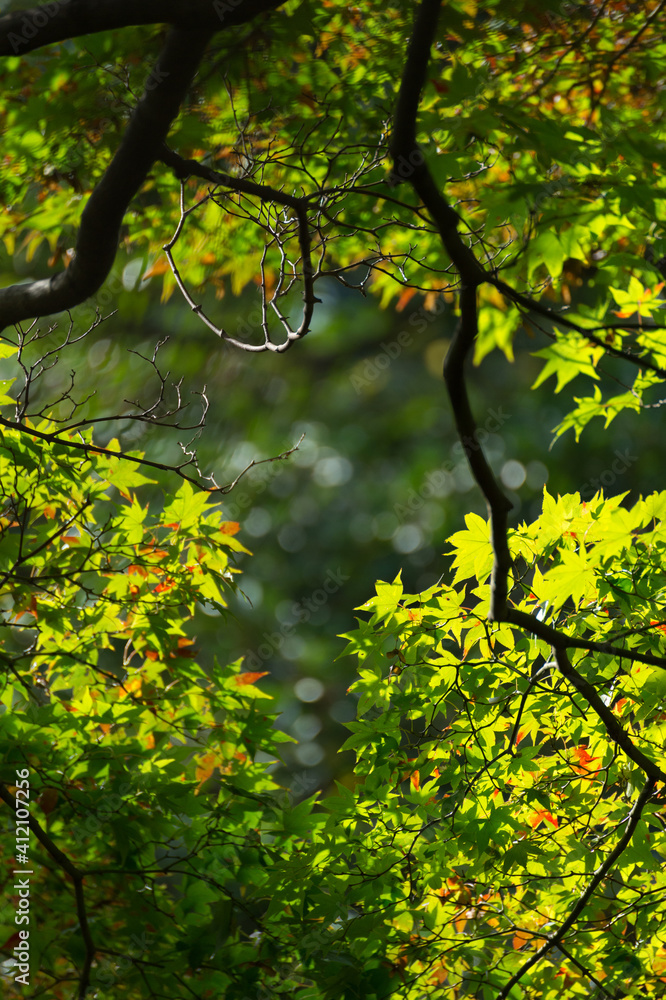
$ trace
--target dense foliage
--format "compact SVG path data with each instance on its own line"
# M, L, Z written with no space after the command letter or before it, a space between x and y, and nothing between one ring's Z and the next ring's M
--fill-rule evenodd
M484 1000L666 995L666 948L660 915L666 901L664 571L666 492L608 497L602 489L639 461L640 448L619 453L597 479L581 467L578 490L560 496L544 487L540 514L519 523L509 518L522 467L497 475L483 448L505 417L467 393L477 367L497 348L509 362L531 337L542 366L533 388L558 392L575 379L578 394L554 434L588 435L590 421L659 407L664 377L664 69L663 3L597 0L576 4L457 0L363 5L266 0L76 3L62 1L1 17L4 253L0 309L4 395L0 400L1 744L0 794L13 821L3 836L2 968L7 996L71 997L373 998L474 997ZM208 396L193 423L155 356L143 358L156 399L101 416L72 383L54 389L50 365L81 338L93 343L111 302L136 323L147 304L135 288L160 280L165 317L180 295L205 334L251 356L294 354L319 333L317 316L331 285L369 295L407 315L407 327L368 362L349 358L349 385L370 398L383 369L400 366L413 332L441 341L441 313L449 346L443 373L461 450L487 510L450 536L443 578L416 593L404 593L401 575L377 584L343 650L357 659L357 715L344 748L356 755L355 775L325 797L279 787L273 765L288 737L275 727L256 663L200 661L192 625L197 605L225 619L237 579L239 487L203 473L189 438L180 461L163 449L138 451L103 428L144 426L197 435L208 418ZM413 496L392 510L399 523L447 496L453 474L444 454ZM229 296L255 297L241 320ZM322 594L343 578L322 566ZM332 330L343 362L347 334ZM288 462L295 440L270 457Z

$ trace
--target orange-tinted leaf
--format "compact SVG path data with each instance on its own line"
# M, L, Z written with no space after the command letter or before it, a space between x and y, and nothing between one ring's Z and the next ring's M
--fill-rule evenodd
M127 696L137 691L142 687L143 679L139 674L121 684L118 693L119 698Z
M148 571L141 566L132 564L127 567L127 571L128 575L138 575L144 578L148 577Z
M514 950L518 950L530 941L532 937L532 935L522 930L518 930L514 936L512 940L512 946Z
M578 773L591 778L598 773L599 769L590 770L590 765L596 760L601 759L598 757L592 757L585 746L578 746L573 749L573 753L578 760L578 765L573 765L573 769Z
M261 678L268 675L268 671L262 672L245 672L240 674L236 677L234 679L235 684L239 686L250 685L254 683Z
M169 264L166 258L158 258L150 268L143 275L142 280L145 281L152 277L162 275L170 270Z

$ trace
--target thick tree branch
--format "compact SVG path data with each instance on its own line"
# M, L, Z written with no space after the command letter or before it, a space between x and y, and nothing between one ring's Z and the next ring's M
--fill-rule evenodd
M68 874L74 885L76 904L77 916L85 948L85 958L79 981L78 992L79 1000L85 998L90 982L90 973L96 950L89 926L83 888L84 873L76 867L67 855L62 852L33 817L29 815L28 824L30 829L41 844L62 870ZM0 797L16 814L17 802L4 783L0 783Z
M397 173L400 165L399 156L408 156L413 168L408 176L412 185L437 223L445 247L459 273L463 285L460 297L461 318L444 363L444 378L451 402L457 430L475 480L486 500L491 524L491 541L494 554L489 615L490 620L509 622L542 637L549 636L560 671L581 694L603 723L610 737L643 771L650 780L666 781L666 774L637 748L592 684L575 670L566 653L569 638L525 613L508 608L509 584L512 562L508 542L508 515L511 505L498 483L479 443L477 428L468 398L464 371L466 358L477 336L477 286L489 279L469 248L464 244L457 230L457 216L439 193L415 141L415 126L420 94L427 71L430 48L433 42L440 0L422 0L415 22L397 104L392 150ZM496 287L522 304L531 306L531 301L494 279ZM575 326L569 321L565 321L565 326Z
M265 184L260 184L246 178L236 177L225 172L216 170L205 165L196 160L182 157L174 151L166 147L161 150L158 159L172 168L179 179L183 180L191 176L205 180L216 186L222 186L241 193L255 196L266 201L272 201L296 209L300 208L305 202L304 198L281 191Z
M655 779L650 777L639 795L628 816L627 828L613 850L595 872L589 883L584 889L567 917L556 931L548 936L542 946L528 958L518 971L513 975L497 995L497 1000L505 1000L515 985L519 983L523 976L554 947L558 945L564 938L590 900L594 892L630 843L645 807L654 791Z
M446 250L465 284L476 285L488 280L488 276L458 232L460 218L438 189L426 164L424 155L416 142L416 124L420 95L425 83L431 49L436 31L441 0L423 0L416 16L397 100L392 134L389 146L394 165L392 179L396 184L408 179L432 217L439 231Z
M500 620L506 612L508 580L511 564L507 538L507 517L511 504L500 488L479 443L477 429L468 398L464 374L465 360L477 334L476 288L489 277L458 232L459 217L437 188L416 141L416 122L421 91L426 79L431 48L434 40L441 0L423 0L416 16L398 96L390 148L394 163L394 179L408 180L436 223L444 246L464 283L460 298L461 318L445 362L444 373L459 436L465 450L473 475L487 502L491 526L493 548L495 555L491 591L491 619Z
M82 214L75 255L69 267L50 278L0 289L0 329L25 319L61 312L81 303L101 287L114 262L122 221L130 201L139 190L161 149L170 126L177 114L191 84L210 36L208 31L186 31L171 29L145 91L132 114L120 145L107 170L92 193Z
M666 782L666 773L641 751L637 749L609 706L605 704L595 687L580 674L572 665L565 649L553 646L553 654L559 670L562 674L584 698L604 725L609 736L620 748L644 773L652 781Z
M486 500L491 524L491 534L494 557L491 587L491 599L490 620L502 620L506 614L509 575L512 562L508 546L507 529L507 518L512 505L499 486L486 458L478 438L478 431L468 398L464 369L467 355L477 335L476 287L463 287L460 297L461 318L446 357L444 367L444 378L451 402L459 438L463 445L472 473Z
M503 621L530 632L558 649L582 649L593 652L609 655L632 662L638 662L666 669L666 658L649 653L644 653L607 643L599 642L569 635L538 619L534 616L514 608L507 608Z
M181 0L54 0L52 2L0 17L0 56L22 55L46 45L89 34L136 25L169 23L185 31L208 30L213 32L248 21L258 14L276 9L283 4L285 0L190 0L186 3Z

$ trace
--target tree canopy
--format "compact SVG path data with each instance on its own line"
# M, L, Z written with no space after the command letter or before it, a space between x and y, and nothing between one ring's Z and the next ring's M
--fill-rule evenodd
M599 477L577 467L578 489L563 495L545 486L537 515L520 521L513 512L524 466L498 474L487 444L508 417L482 397L481 369L499 355L509 364L530 350L541 364L534 391L577 389L553 433L585 440L594 418L644 420L663 404L665 306L663 1L589 0L585 3L428 0L353 5L305 0L55 1L0 16L3 163L0 423L1 797L13 822L3 837L2 967L6 996L126 998L462 998L530 1000L666 995L665 890L666 492L608 495L619 475L640 464L640 447L618 453ZM241 584L235 557L246 554L239 476L228 482L202 466L195 439L220 401L203 389L195 416L157 354L137 356L139 394L118 413L93 408L83 370L57 382L56 363L83 342L91 352L112 311L142 320L137 290L159 284L164 315L184 302L196 328L226 351L280 358L288 382L290 359L327 330L319 321L335 288L402 314L408 326L360 365L349 329L332 333L352 391L372 395L376 372L400 367L412 334L449 342L442 376L462 454L486 513L470 510L449 539L438 582L410 594L399 575L378 583L338 652L356 659L356 716L343 749L356 755L354 772L324 794L278 783L274 764L289 741L261 684L266 672L246 657L202 661L196 639L198 607L224 617ZM441 456L396 517L448 496L444 441ZM154 442L141 451L104 431L124 423L179 439L182 459ZM331 593L345 575L322 566L320 592ZM297 460L298 440L268 458L279 465ZM189 354L184 334L172 356Z

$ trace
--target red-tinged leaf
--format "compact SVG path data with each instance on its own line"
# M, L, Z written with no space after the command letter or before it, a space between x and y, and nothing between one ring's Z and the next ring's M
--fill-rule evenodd
M255 682L263 677L268 675L268 670L263 672L245 672L240 674L234 678L234 681L237 686L242 686L254 684Z
M182 658L192 658L196 655L198 651L194 646L194 640L184 636L178 638L177 648L169 654L171 658L181 657Z
M180 522L175 522L171 523L166 523L163 527L169 528L176 531L179 530L180 526Z
M600 758L591 756L588 751L587 747L583 746L574 747L573 753L578 760L578 765L573 765L574 770L578 773L587 776L591 778L598 773L599 769L591 771L589 765Z
M145 651L145 657L151 661L155 661L159 659L159 653L154 650L150 649Z
M417 771L413 771L410 776L410 781L415 790L420 790L420 773Z
M148 571L144 567L137 565L132 564L127 567L127 571L126 571L128 575L138 575L144 578L148 577Z
M58 800L58 792L56 788L47 787L41 793L37 801L44 814L48 816L52 812L56 805Z
M533 830L544 820L551 824L553 827L558 828L559 824L558 820L552 814L552 813L545 809L539 809L533 813L530 819L530 823Z
M81 540L79 535L61 535L61 540L65 543L70 544L79 544Z

